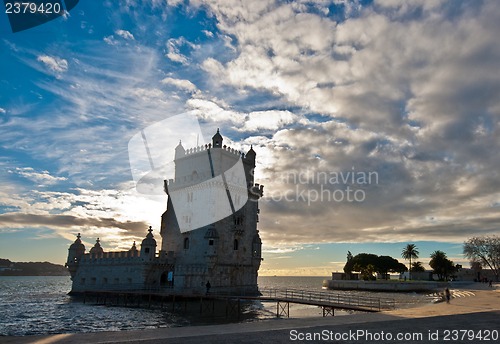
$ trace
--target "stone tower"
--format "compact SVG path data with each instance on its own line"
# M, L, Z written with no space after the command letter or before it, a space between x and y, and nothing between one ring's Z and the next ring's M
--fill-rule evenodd
M175 148L175 177L165 182L165 191L168 196L167 209L162 216L161 227L162 245L160 255L173 263L174 271L169 272L169 281L174 289L196 292L204 292L207 281L211 284L212 291L235 293L258 293L257 278L261 261L261 241L257 227L259 210L258 202L263 193L263 186L254 183L254 173L256 154L252 148L245 154L224 145L222 136L218 129L210 144L185 150L181 143Z

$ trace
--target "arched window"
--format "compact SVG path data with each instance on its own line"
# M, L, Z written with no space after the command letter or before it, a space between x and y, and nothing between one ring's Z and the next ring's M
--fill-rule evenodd
M238 240L236 239L234 239L233 246L233 250L238 250L239 244Z
M185 249L189 249L189 238L184 238L184 243L183 248Z

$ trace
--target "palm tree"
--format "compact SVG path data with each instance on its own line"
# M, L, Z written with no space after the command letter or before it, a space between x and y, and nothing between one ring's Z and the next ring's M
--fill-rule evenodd
M412 258L417 259L419 254L419 252L415 244L407 244L403 251L402 252L402 256L405 260L409 260L409 278L411 281L411 270L412 264L411 262Z
M423 262L417 261L412 263L412 268L410 269L414 272L425 272L425 269L422 263Z
M453 262L447 258L446 254L442 251L438 250L432 253L430 257L431 257L429 264L434 271L438 276L440 280L447 280L449 276L455 272L456 268Z

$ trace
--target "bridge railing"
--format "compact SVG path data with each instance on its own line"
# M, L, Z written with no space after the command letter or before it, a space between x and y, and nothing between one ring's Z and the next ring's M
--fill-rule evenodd
M216 288L211 289L208 294L200 292L196 293L190 292L175 292L170 288L160 289L154 288L145 290L140 288L134 289L134 285L129 285L127 289L106 288L102 288L94 291L87 289L86 294L98 293L102 294L111 293L145 294L152 295L161 295L191 297L198 296L202 297L211 296L209 297L237 298L241 297L246 298L257 299L268 298L293 302L332 306L351 308L357 307L377 311L392 309L396 308L396 303L395 299L388 298L374 297L344 293L339 293L324 291L316 291L288 288L283 289L277 288L263 289L259 289L262 296L256 296L255 289L249 289L242 286L238 292L227 293L227 291Z
M313 291L297 289L259 289L263 297L280 298L289 300L302 301L321 304L328 303L326 304L345 306L352 306L374 310L378 310L395 309L395 300L390 298L381 298L358 295L353 295L337 293Z

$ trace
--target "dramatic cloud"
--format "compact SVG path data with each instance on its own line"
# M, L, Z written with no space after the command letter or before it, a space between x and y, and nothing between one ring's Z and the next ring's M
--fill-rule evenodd
M135 39L133 35L128 31L124 30L116 30L115 33L116 34L121 37L128 40L133 40Z
M129 31L123 30L120 29L115 31L116 36L120 37L121 38L126 41L131 41L135 40L135 38ZM109 45L114 46L119 45L120 43L120 38L116 39L114 35L110 35L103 38L104 42ZM123 44L127 44L129 43L125 43Z
M413 16L410 5L405 6L408 10L394 17L372 8L365 9L359 16L339 23L318 14L298 12L291 3L273 7L262 13L255 9L256 16L247 15L253 20L243 21L234 13L239 13L237 4L225 6L210 4L221 21L220 27L236 37L235 48L239 53L235 59L222 63L208 58L203 68L223 83L245 88L264 89L281 95L288 101L316 112L349 119L353 124L395 135L411 136L414 125L425 126L433 132L442 130L442 123L446 123L461 112L470 113L470 109L476 108L475 102L460 93L475 89L477 93L488 97L484 106L496 105L497 101L488 89L497 82L497 76L487 73L495 69L498 52L495 33L497 11L491 2L486 2L477 16L475 7L455 18L447 6L425 6L421 19L403 23L404 16ZM458 114L449 113L445 105L454 100L461 106ZM440 98L439 93L455 91Z
M118 45L119 43L114 37L113 35L109 35L111 36L107 36L103 38L104 42L111 46Z
M76 232L81 232L87 239L99 237L105 242L107 247L113 249L130 246L133 240L140 240L145 234L148 227L153 226L155 232L159 230L157 219L165 208L165 202L164 197L146 197L137 193L129 184L121 186L121 190L99 190L77 189L70 192L44 191L35 191L35 190L20 192L19 187L12 187L8 190L0 192L0 206L5 210L0 216L0 227L12 229L20 228L46 228L51 230L53 235L73 240Z
M499 195L498 171L500 162L498 152L500 75L496 72L500 58L498 36L500 12L493 2L469 3L458 12L443 1L405 2L381 1L374 6L363 9L359 6L350 10L345 21L337 22L320 13L304 13L305 7L264 1L250 10L230 1L205 3L219 20L219 29L235 38L232 43L238 56L227 61L207 58L201 67L223 85L247 90L266 91L279 96L289 104L324 115L320 122L300 123L292 114L267 116L265 112L249 113L241 130L250 132L272 128L279 131L257 143L256 151L265 157L261 178L269 197L264 199L261 226L266 228L262 235L270 242L350 241L433 240L460 241L471 233L491 233L498 230L500 218L497 214ZM378 174L378 184L342 183L338 184L290 181L290 176L302 174L316 175L354 172ZM347 201L347 186L364 196L362 202ZM293 129L280 130L284 125L294 123ZM331 200L335 194L342 201ZM334 121L324 121L326 115ZM287 235L281 235L285 225Z
M299 122L298 116L288 111L257 111L249 114L242 130L246 131L271 130L276 130L286 125L294 123Z
M126 150L129 139L138 131L150 123L161 120L184 111L182 102L167 95L161 90L162 84L156 74L161 54L144 46L129 47L119 46L103 49L105 43L93 41L86 48L96 54L80 54L73 52L75 68L65 73L63 79L53 80L35 80L34 83L44 92L48 92L56 97L51 109L32 106L23 111L24 116L30 115L29 120L22 116L11 116L0 127L4 148L11 150L18 149L35 155L39 158L58 163L58 174L62 174L78 186L110 187L116 182L120 183L130 178L130 173ZM120 55L120 59L115 59L113 55ZM154 85L148 80L157 80Z
M185 48L191 50L198 49L199 46L190 42L183 37L173 38L169 39L166 43L167 51L166 57L167 57L172 61L180 63L186 65L188 64L188 58L183 54L180 51L181 48Z
M120 222L110 218L83 218L66 215L45 215L23 214L15 213L11 214L0 214L0 225L7 227L41 226L55 227L67 229L68 227L73 228L80 228L88 226L94 227L115 228L123 229L127 231L131 231L135 233L140 233L144 232L147 224L143 222Z
M202 30L203 33L208 37L214 37L214 36L213 32L206 30Z
M161 81L163 84L170 85L177 87L177 88L185 90L189 92L194 92L198 89L196 87L191 81L187 80L179 79L175 79L170 77L166 77L168 78L165 78Z
M36 172L33 168L27 167L29 168L16 168L15 171L11 171L11 173L16 173L35 182L43 185L47 185L54 184L58 182L67 180L67 177L57 177L50 175L51 174L47 171Z
M41 55L37 57L37 61L41 62L50 70L57 73L62 73L67 72L68 68L68 63L66 59L63 59L58 57L54 57L46 55Z
M193 111L200 118L204 120L211 121L216 123L225 124L238 124L240 125L244 123L245 115L241 113L231 110L226 110L215 102L213 101L202 99L190 99L186 104L188 108Z

